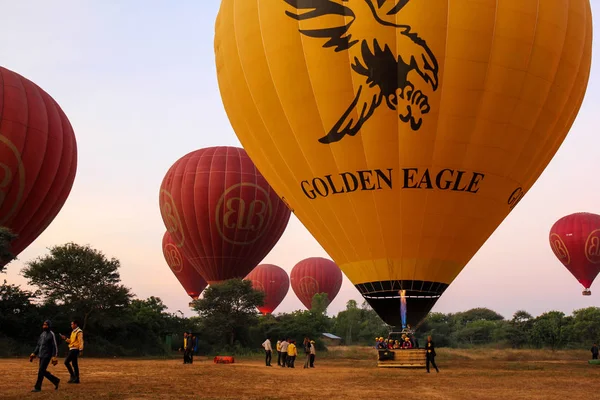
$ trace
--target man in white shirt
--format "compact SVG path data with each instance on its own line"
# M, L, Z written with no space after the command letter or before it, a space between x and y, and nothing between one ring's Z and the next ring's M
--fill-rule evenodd
M262 344L262 345L265 350L266 356L265 360L266 364L266 366L271 366L272 350L271 342L269 338L267 338Z
M283 340L280 345L281 350L282 362L281 367L286 367L287 363L287 352L289 344L290 343L286 340Z

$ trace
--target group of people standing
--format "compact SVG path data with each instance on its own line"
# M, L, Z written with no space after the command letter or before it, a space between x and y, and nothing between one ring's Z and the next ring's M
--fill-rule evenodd
M51 329L51 320L45 320L42 325L42 332L38 340L36 347L29 357L31 363L36 356L39 360L38 376L32 392L40 392L44 378L48 379L55 386L55 390L58 390L60 379L47 370L50 363L55 367L58 363L58 345L55 334ZM83 332L79 326L79 322L75 320L70 323L72 331L68 339L65 335L59 334L62 339L68 344L69 352L65 359L64 363L70 375L70 379L67 383L80 384L78 361L78 357L82 354L84 346Z
M196 338L191 331L188 331L183 334L184 339L183 342L183 364L193 364L193 356L194 346Z
M289 339L278 340L276 344L276 350L278 354L277 364L281 367L295 368L295 360L298 354L298 350L296 345L296 341ZM306 356L304 366L304 368L314 368L314 363L316 354L315 341L305 337L303 343L303 350ZM268 338L261 344L265 351L265 360L266 366L271 366L272 354L272 347L270 338Z

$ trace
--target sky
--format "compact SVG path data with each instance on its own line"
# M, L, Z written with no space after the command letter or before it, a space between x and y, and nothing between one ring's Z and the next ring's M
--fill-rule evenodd
M213 50L214 22L220 1L214 0L190 1L112 0L34 0L24 1L0 0L0 65L19 73L39 85L61 105L74 127L78 148L78 171L72 191L61 212L47 229L8 268L0 278L27 288L26 281L20 274L23 263L47 253L49 247L70 242L89 245L121 261L121 280L140 298L159 296L172 312L182 311L187 317L195 314L188 307L189 299L165 262L161 248L164 227L158 205L158 191L164 175L173 162L190 151L216 145L241 146L225 114L218 89ZM535 185L480 249L432 309L437 312L457 312L476 307L489 307L509 319L516 310L525 309L535 316L550 310L559 310L569 314L575 309L600 305L600 282L592 287L592 296L581 296L582 287L554 256L548 242L548 231L556 220L567 214L582 211L600 213L600 202L598 112L600 104L600 68L597 63L600 40L594 43L591 77L584 102L567 138ZM289 272L302 258L328 255L292 213L287 231L263 262L277 264ZM342 288L328 309L329 316L343 310L349 298L362 302L362 297L345 276ZM275 312L286 312L304 308L291 289ZM600 8L600 0L591 0L593 12ZM594 14L594 26L600 26L600 11Z

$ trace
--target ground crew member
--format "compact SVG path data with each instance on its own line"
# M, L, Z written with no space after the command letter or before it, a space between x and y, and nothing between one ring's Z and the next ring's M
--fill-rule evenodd
M427 337L426 352L427 350L426 357L426 369L427 373L430 373L430 362L437 372L439 373L439 370L435 362L435 358L436 354L435 350L435 346L430 335Z
M290 344L288 345L287 349L287 353L288 367L292 368L296 368L294 366L294 362L297 355L297 349L295 344L295 340L292 340Z
M272 347L271 342L269 338L267 338L262 344L262 345L265 350L265 360L266 366L271 366L272 352Z
M83 331L79 328L79 324L77 320L73 320L71 324L72 331L70 336L67 340L66 336L61 334L61 338L69 345L69 352L64 362L66 367L69 372L71 377L68 383L79 384L80 382L80 378L78 364L78 356L82 354L84 347Z
M276 350L278 353L278 366L281 366L281 340L278 340L276 344Z
M592 355L592 359L598 359L599 349L597 344L595 343L594 343L591 349Z
M310 355L310 368L314 368L314 363L316 354L315 341L313 340L311 340Z
M281 367L286 367L287 365L287 355L289 344L289 339L285 340L285 339L281 342L280 346L281 350L282 361L281 359Z
M32 362L35 357L39 357L39 366L37 380L32 392L40 392L44 377L54 384L56 390L58 390L60 379L46 370L50 362L55 366L57 365L58 347L54 333L50 330L51 324L49 320L43 322L42 327L43 331L40 336L34 351L30 354L29 361Z

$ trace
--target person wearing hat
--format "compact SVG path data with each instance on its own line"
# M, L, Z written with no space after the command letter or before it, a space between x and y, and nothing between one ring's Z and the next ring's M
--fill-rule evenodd
M70 374L70 379L67 383L80 384L78 361L78 357L82 354L84 347L83 331L79 326L79 322L76 320L72 320L71 325L72 331L69 338L61 334L61 338L69 345L69 352L64 362L65 365Z
M36 346L33 352L30 354L29 361L32 362L35 357L39 357L39 366L37 380L33 389L32 392L40 392L44 377L54 384L56 390L58 390L60 379L50 373L47 369L48 366L51 362L55 367L58 362L57 358L58 354L58 348L55 335L50 329L51 325L50 319L43 322L42 329L43 330L39 338Z

